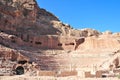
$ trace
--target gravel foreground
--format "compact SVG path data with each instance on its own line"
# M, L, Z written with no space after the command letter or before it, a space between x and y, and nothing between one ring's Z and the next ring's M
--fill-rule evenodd
M73 77L48 77L44 76L40 77L42 76L36 77L22 76L10 76L12 77L8 76L0 76L0 80L120 80L120 79L116 78L87 78Z

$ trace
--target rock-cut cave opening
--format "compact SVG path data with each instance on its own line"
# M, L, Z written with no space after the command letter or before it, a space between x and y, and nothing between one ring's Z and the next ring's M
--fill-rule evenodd
M24 74L24 68L22 66L18 66L16 69L16 75L20 75Z

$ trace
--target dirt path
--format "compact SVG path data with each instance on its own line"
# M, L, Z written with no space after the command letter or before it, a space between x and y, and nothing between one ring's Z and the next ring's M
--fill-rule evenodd
M120 79L116 78L87 78L73 77L57 77L59 78L53 77L48 77L42 76L43 77L38 76L40 77L36 77L22 76L10 76L12 77L8 76L4 76L2 77L1 75L0 80L120 80Z

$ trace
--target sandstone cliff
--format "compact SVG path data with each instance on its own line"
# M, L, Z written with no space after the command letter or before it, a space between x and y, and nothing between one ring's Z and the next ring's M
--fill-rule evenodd
M58 29L55 29L52 25L51 21L53 20L60 21L57 18L50 13L43 9L40 9L37 4L36 1L32 0L7 0L9 1L5 0L1 0L0 3L1 4L0 7L0 13L1 11L0 16L1 19L0 24L1 28L0 26L1 31L4 31L10 34L15 34L19 33L20 35L20 33L32 35L38 35L42 34L40 35L47 34L56 34L57 30Z
M10 70L9 71L17 70L15 71L20 74L22 73L20 72L19 71L19 66L24 68L27 71L28 67L32 67L33 68L29 68L32 75L32 71L41 70L51 70L59 72L59 71L80 70L89 70L93 69L93 65L97 65L97 67L101 69L106 68L108 69L111 64L117 67L119 67L120 66L119 61L119 52L115 52L119 50L120 50L120 33L113 33L109 31L102 33L96 30L92 29L84 29L78 30L72 29L70 25L62 23L58 18L51 13L47 11L44 9L39 8L35 0L0 0L0 66L2 69L7 66L3 65L5 63L9 64L7 63L13 64L9 66ZM38 65L33 66L33 62L34 62ZM113 63L118 59L116 63ZM117 53L117 55L114 54Z

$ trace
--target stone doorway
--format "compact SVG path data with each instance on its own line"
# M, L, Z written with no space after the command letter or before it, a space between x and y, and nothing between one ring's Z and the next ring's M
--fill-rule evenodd
M24 68L22 66L18 66L16 69L16 75L20 75L24 74Z

